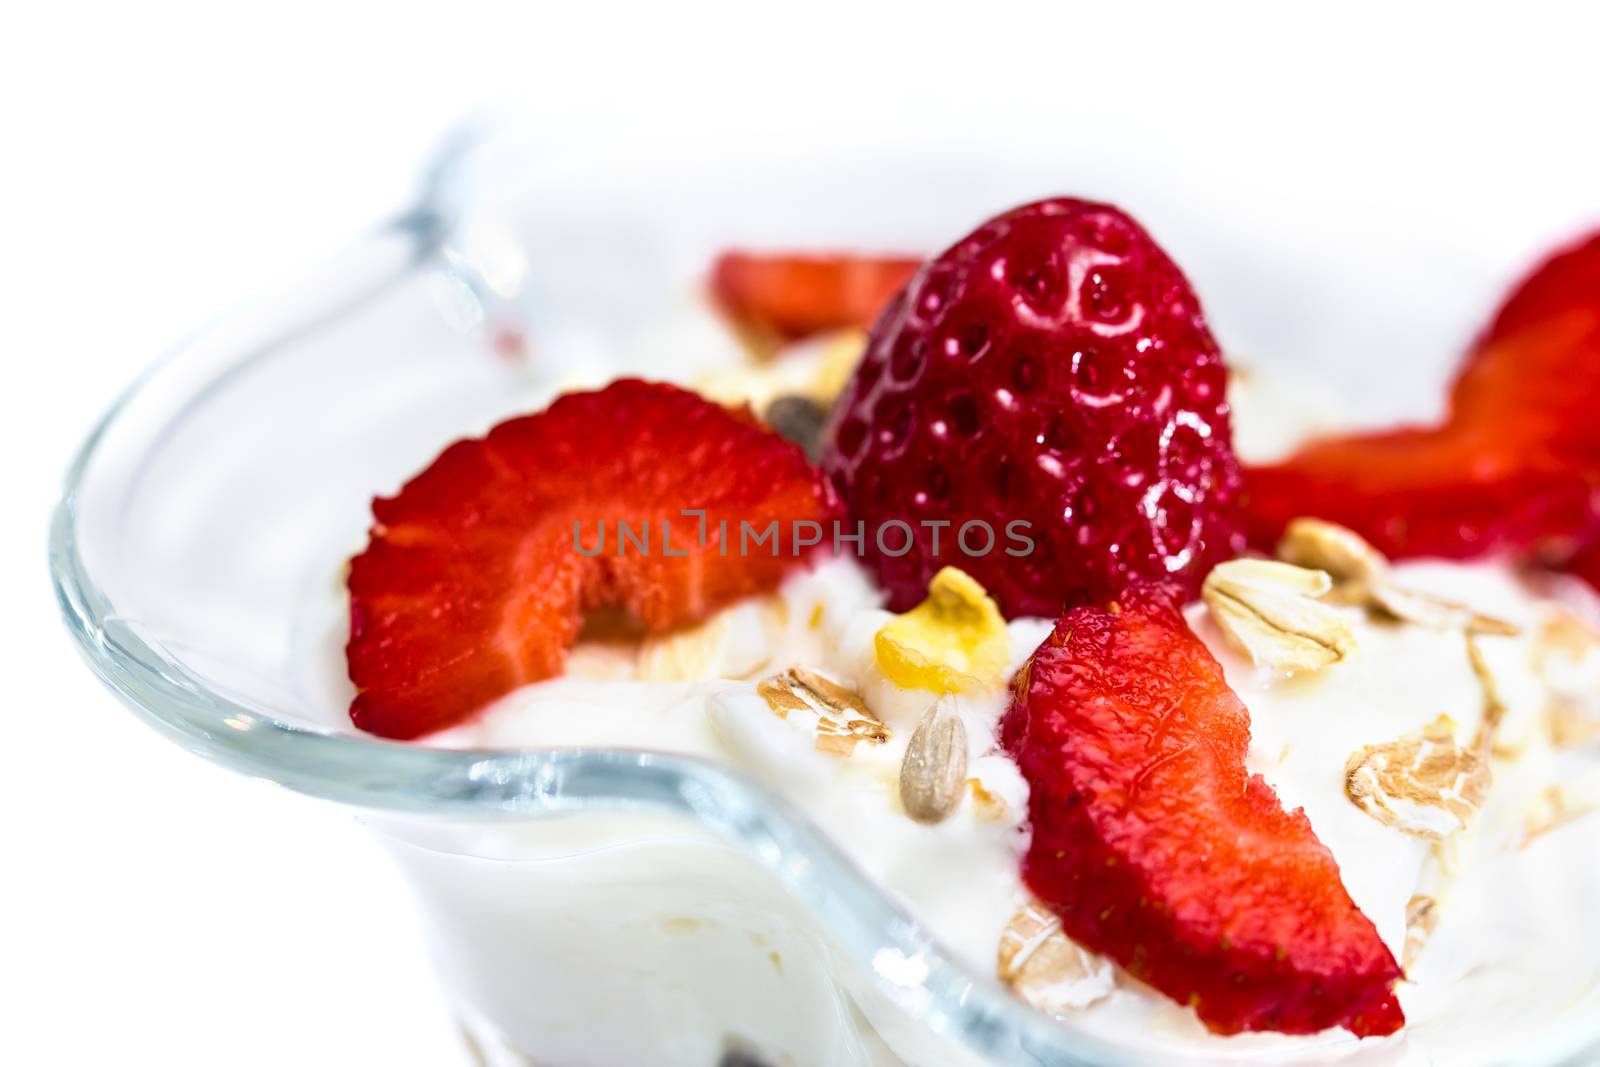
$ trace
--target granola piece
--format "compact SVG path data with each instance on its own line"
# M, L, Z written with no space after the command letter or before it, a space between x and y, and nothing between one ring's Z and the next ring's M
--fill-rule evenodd
M807 668L795 667L759 681L756 691L779 718L787 718L792 712L816 717L816 749L835 755L847 756L853 753L857 743L883 744L891 737L890 729L868 707L856 691Z
M970 794L974 815L979 819L986 821L997 821L1006 817L1010 809L1004 798L992 791L978 777L968 777L965 783L967 789Z
M1041 903L1030 902L1020 907L1013 915L1001 935L998 952L998 977L1032 1006L1056 1016L1083 1009L1110 994L1114 987L1114 971L1109 960L1080 946L1063 933L1059 918Z
M1355 637L1337 609L1318 600L1333 587L1328 573L1270 560L1238 559L1215 567L1202 587L1202 598L1222 633L1258 665L1290 674L1317 670L1347 658L1355 651Z
M1300 518L1289 523L1277 548L1277 556L1285 562L1327 572L1335 584L1328 599L1335 603L1364 607L1382 617L1442 631L1461 630L1474 634L1511 636L1520 632L1519 627L1442 598L1407 589L1395 583L1387 558L1353 530L1320 519Z
M1368 587L1369 607L1377 613L1398 621L1411 623L1440 631L1462 631L1470 635L1514 636L1522 632L1515 624L1477 612L1469 607L1446 599L1406 589L1389 582L1382 582Z
M1408 902L1406 910L1406 925L1405 938L1402 954L1402 968L1410 975L1422 951L1438 924L1440 916L1439 902L1432 895L1416 894Z
M1563 612L1548 620L1534 638L1533 665L1544 684L1546 693L1545 720L1551 742L1558 747L1584 745L1600 740L1600 631L1575 615Z
M1572 823L1583 817L1600 812L1600 773L1591 770L1586 776L1548 786L1535 797L1526 816L1521 847L1525 847L1538 838Z
M1457 744L1454 720L1442 714L1418 732L1381 745L1366 746L1351 754L1345 767L1345 791L1351 802L1374 819L1409 835L1437 842L1468 826L1485 801L1492 778L1489 763L1473 748Z
M1325 571L1336 585L1358 584L1367 585L1387 580L1389 568L1388 560L1355 532L1333 523L1311 518L1298 518L1289 523L1277 548L1277 557L1283 561L1303 568Z
M1489 755L1511 755L1511 750L1499 748L1500 728L1508 713L1508 708L1501 691L1500 685L1486 659L1479 643L1470 631L1465 634L1465 643L1468 660L1483 695L1482 714L1473 746L1478 753Z

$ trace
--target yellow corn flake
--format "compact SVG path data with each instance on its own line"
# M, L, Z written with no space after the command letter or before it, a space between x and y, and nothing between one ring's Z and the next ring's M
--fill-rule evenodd
M962 692L1001 685L1009 651L1005 623L996 605L979 583L958 568L944 567L930 581L928 598L910 611L884 624L875 635L875 650L879 668L889 680L902 687L945 693Z

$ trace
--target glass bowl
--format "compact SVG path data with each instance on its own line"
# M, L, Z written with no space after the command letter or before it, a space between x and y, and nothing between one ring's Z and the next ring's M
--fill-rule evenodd
M1376 421L1425 411L1465 334L1531 237L1484 234L1474 257L1454 258L1449 283L1409 291L1403 316L1350 315L1416 269L1402 260L1373 260L1364 232L1242 188L1194 209L1200 189L1221 190L1224 168L1175 188L1159 147L1131 148L1111 157L903 144L892 155L860 143L746 152L723 130L694 141L679 131L559 144L503 134L467 138L440 155L414 208L288 292L234 313L144 374L97 426L73 463L52 527L51 564L62 611L87 663L126 705L156 729L207 760L363 811L418 890L439 964L478 1060L491 1065L610 1063L1046 1064L1088 1067L1209 1062L1204 1054L1136 1052L1047 1018L958 961L794 808L730 768L668 753L618 750L459 751L392 743L352 732L342 658L342 564L364 541L370 496L391 490L453 438L539 405L555 388L630 372L680 377L733 356L735 343L695 297L710 255L728 245L932 250L996 209L1063 189L1115 197L1144 219L1196 281L1226 347L1264 360L1292 352L1304 378L1337 376L1349 402ZM1473 1063L1584 1063L1599 1030L1592 1016L1505 1055L1487 1046ZM1301 1048L1294 1062L1409 1063L1404 1040L1363 1044L1334 1035ZM696 894L728 921L660 920L653 898ZM1392 241L1433 252L1459 247L1449 234L1390 219ZM1288 1062L1280 1046L1243 1042L1245 1062Z

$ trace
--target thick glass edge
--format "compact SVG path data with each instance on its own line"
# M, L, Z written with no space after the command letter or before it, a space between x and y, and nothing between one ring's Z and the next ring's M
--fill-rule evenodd
M793 808L735 772L704 760L645 751L572 749L536 751L440 750L309 730L260 716L163 667L161 657L129 634L109 634L96 622L109 607L89 583L73 542L74 489L70 481L52 523L51 558L56 590L69 631L92 672L136 715L178 745L221 766L313 796L358 807L439 817L526 818L597 809L646 809L684 816L720 834L773 874L796 899L804 902L884 995L932 1028L1004 1063L1103 1067L1132 1062L1112 1047L1066 1031L1016 1001L993 980L975 978L941 949L926 930L870 882L842 852ZM74 470L91 457L96 434Z

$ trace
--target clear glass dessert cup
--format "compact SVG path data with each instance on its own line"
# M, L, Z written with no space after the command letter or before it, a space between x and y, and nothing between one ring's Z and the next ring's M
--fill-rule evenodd
M1207 224L1184 225L1184 193L1162 196L1144 160L1124 161L1127 182L1097 163L1052 170L991 153L977 170L908 148L880 166L849 145L737 159L719 137L694 146L675 134L671 152L649 137L558 151L516 138L484 138L446 152L414 209L287 294L239 311L186 344L138 381L93 432L73 464L52 526L51 567L67 625L94 672L141 719L207 760L363 811L416 888L445 980L478 1058L486 1064L712 1064L746 1055L774 1064L1048 1064L1115 1067L1160 1059L1056 1022L959 961L805 818L754 780L710 762L663 753L619 750L458 751L381 741L349 727L340 630L342 562L363 543L370 496L391 490L453 438L534 406L559 385L731 359L734 343L696 303L694 285L715 250L728 245L932 249L984 213L1067 186L1132 198L1187 267L1209 245ZM1245 299L1283 239L1265 216L1234 229L1232 256L1203 263L1212 307ZM1350 337L1265 316L1253 335L1246 315L1240 333L1266 351L1364 352L1374 368L1386 357ZM1308 1043L1299 1062L1405 1063L1404 1040L1363 1044L1335 1033ZM1600 1021L1536 1038L1513 1061L1525 1065L1587 1062ZM1426 306L1432 322L1467 321L1454 294ZM1244 1060L1283 1063L1282 1052L1242 1045Z

